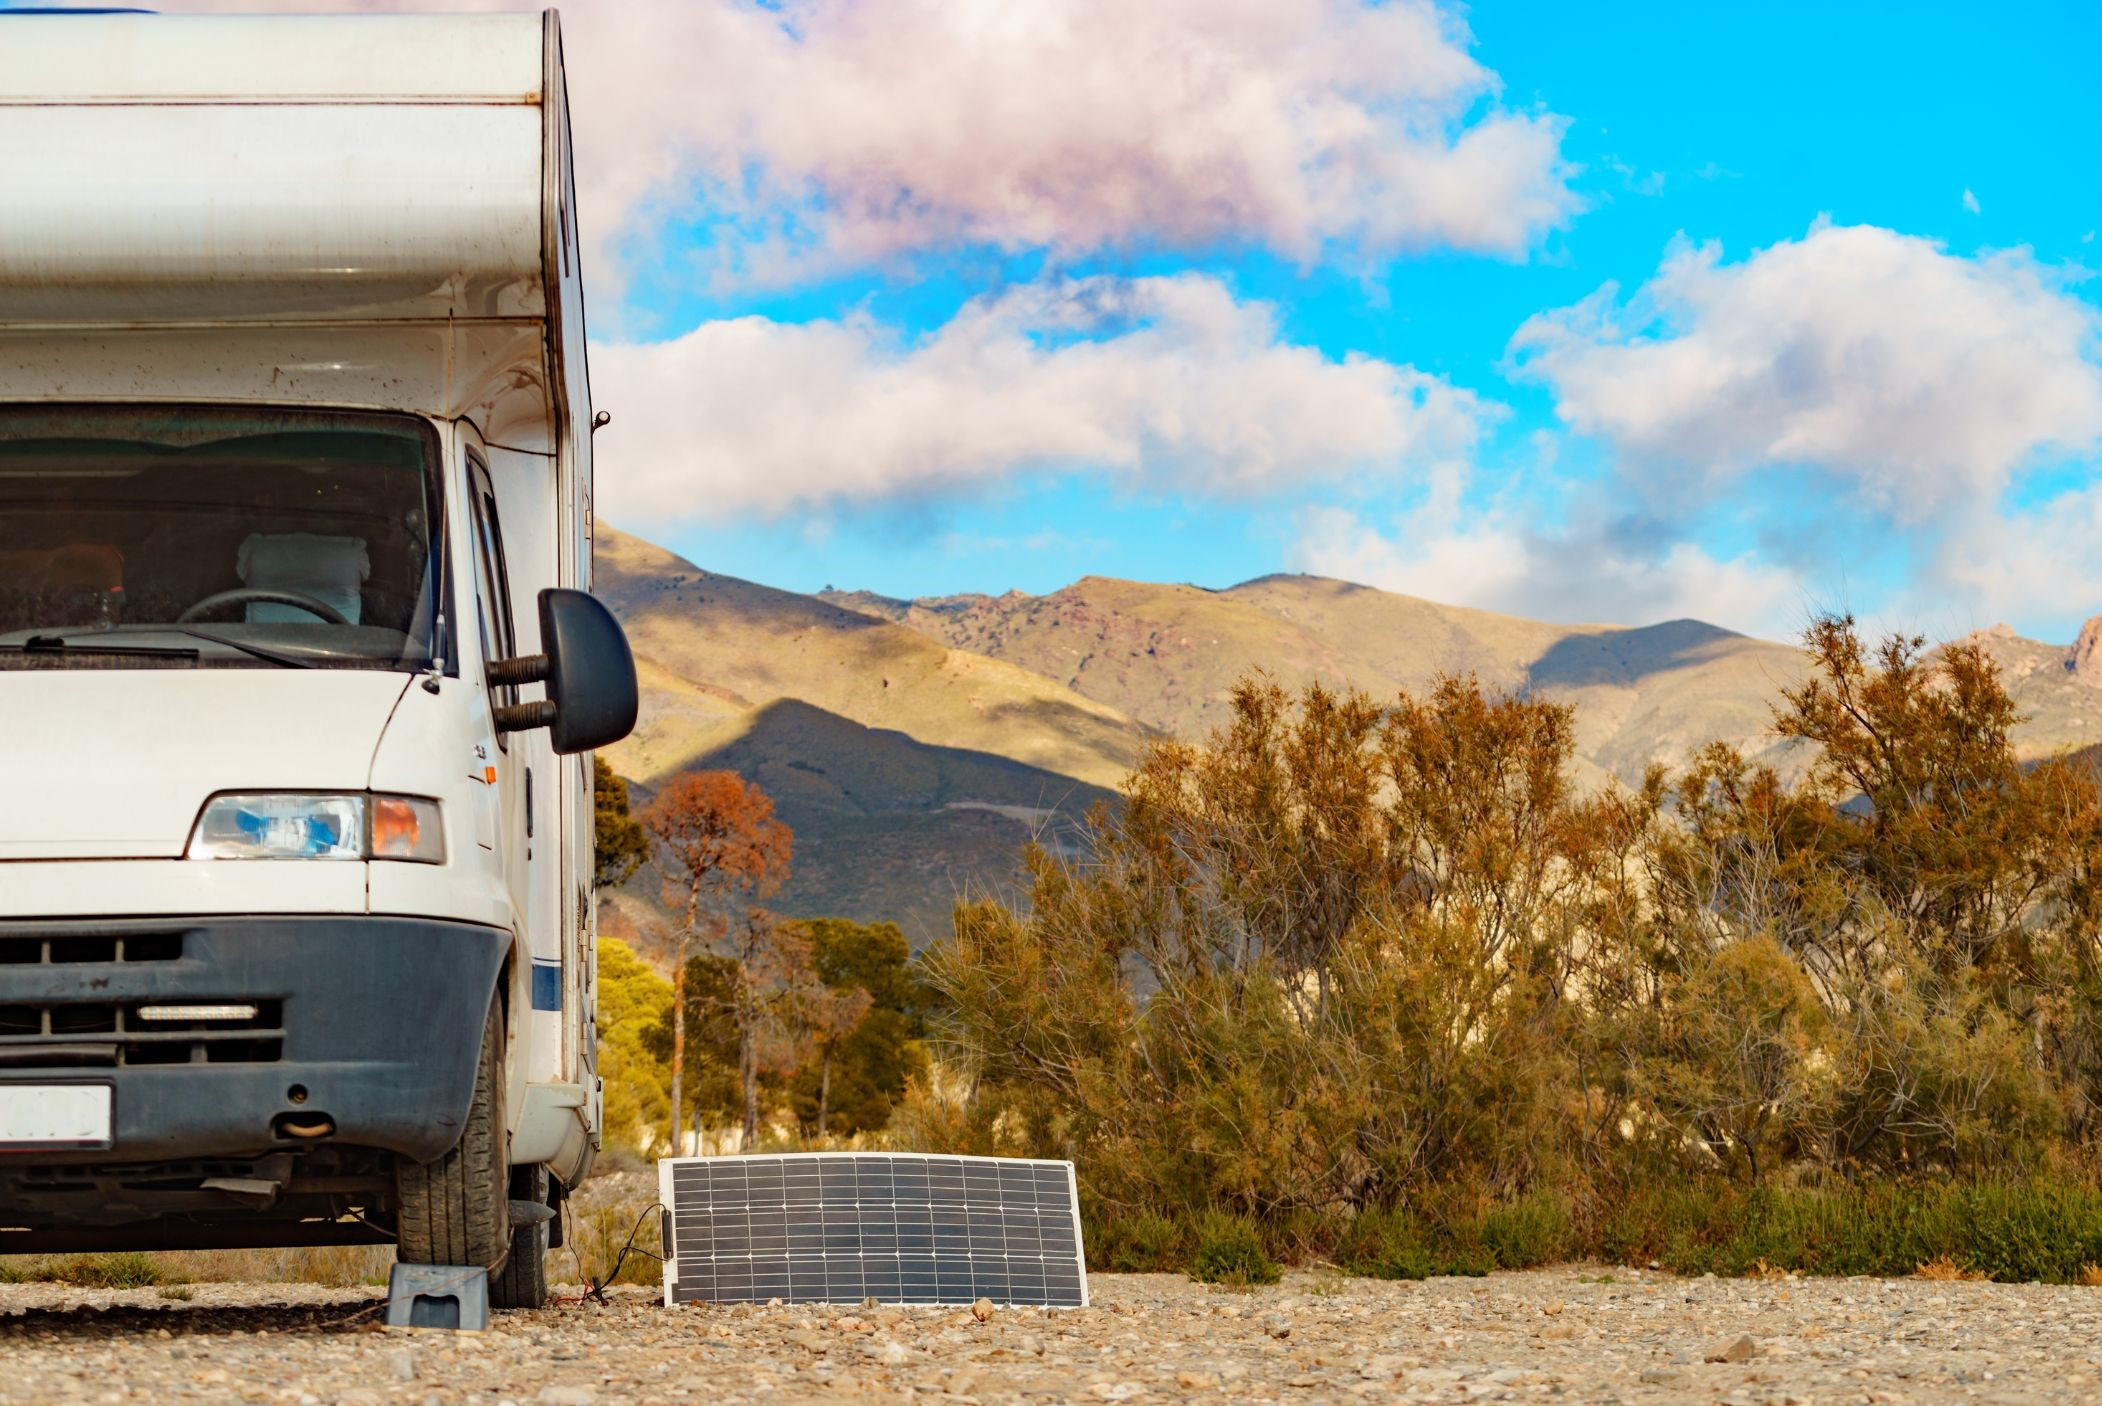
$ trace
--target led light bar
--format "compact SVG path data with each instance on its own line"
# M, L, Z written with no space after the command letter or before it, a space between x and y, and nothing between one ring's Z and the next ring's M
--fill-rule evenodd
M220 1004L157 1005L140 1007L135 1013L139 1020L172 1022L253 1020L258 1014L258 1008L255 1004L228 1003Z

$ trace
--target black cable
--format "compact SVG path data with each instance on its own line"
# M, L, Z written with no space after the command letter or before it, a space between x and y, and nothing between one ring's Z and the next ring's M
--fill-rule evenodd
M587 1294L592 1281L582 1262L576 1235L575 1215L572 1210L572 1197L564 1196L560 1211L565 1217L564 1243L569 1250L577 1272L578 1281L586 1285Z
M660 1201L644 1210L632 1229L626 1243L618 1254L610 1271L601 1279L592 1282L584 1297L603 1305L607 1303L604 1292L609 1285L616 1281L626 1258L630 1252L638 1252L664 1263L665 1256L639 1247L635 1242L644 1224L653 1213L666 1209Z

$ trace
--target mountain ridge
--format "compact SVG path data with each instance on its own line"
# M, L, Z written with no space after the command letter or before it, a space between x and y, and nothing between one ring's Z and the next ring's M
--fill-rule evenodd
M1636 782L1650 764L1678 765L1700 745L1723 739L1794 774L1806 755L1772 731L1772 702L1807 672L1801 650L1686 617L1640 626L1560 625L1404 596L1337 579L1276 572L1220 589L1091 575L1042 596L1015 591L901 599L859 590L801 594L710 572L658 546L601 525L597 547L599 590L629 629L645 697L640 726L608 759L646 795L686 768L729 766L761 781L799 837L796 875L777 901L791 915L898 919L918 943L946 931L948 906L959 895L1012 891L1024 841L1057 835L1090 805L1106 799L1155 738L1199 735L1227 718L1233 684L1257 668L1290 689L1316 682L1386 697L1423 689L1441 674L1472 674L1493 690L1531 692L1576 706L1576 780L1586 786ZM1996 630L1978 636L1999 662L2028 721L2018 735L2025 759L2102 742L2102 618L2070 649ZM615 905L634 919L652 906L645 877Z
M1229 692L1220 679L1258 663L1286 684L1349 683L1379 696L1401 689L1420 690L1439 674L1472 674L1493 689L1539 691L1577 705L1580 768L1593 783L1606 774L1633 783L1650 762L1673 763L1707 741L1724 740L1785 766L1793 749L1771 734L1771 701L1807 671L1802 650L1686 616L1637 626L1548 623L1393 593L1345 580L1297 573L1269 573L1223 589L1089 576L1044 595L971 593L906 600L865 592L825 592L821 598L910 626L960 648L1023 664L1164 732L1188 735L1220 722ZM2003 626L1976 634L1994 654L2029 720L2017 737L2026 756L2086 745L2102 735L2102 616L2097 616L2071 647L2030 640ZM1275 619L1273 625L1242 617L1243 648L1221 651L1228 667L1197 688L1159 680L1163 645L1189 646L1187 609L1207 601L1244 605ZM1142 681L1119 680L1117 662L1142 657ZM1216 614L1202 643L1223 644L1232 632ZM1268 653L1249 647L1246 638L1268 628Z

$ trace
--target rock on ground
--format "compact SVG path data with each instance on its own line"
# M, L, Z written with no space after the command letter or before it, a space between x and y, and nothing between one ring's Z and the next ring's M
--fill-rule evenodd
M1214 1289L1166 1276L1096 1276L1094 1308L1078 1311L783 1307L662 1307L648 1290L614 1289L607 1306L569 1301L539 1311L497 1314L484 1336L381 1331L377 1291L200 1283L175 1300L155 1290L91 1290L44 1284L0 1285L0 1403L295 1403L299 1406L611 1406L615 1403L857 1402L985 1403L1341 1400L1794 1403L2102 1401L2102 1290L1913 1280L1684 1280L1653 1272L1560 1270L1392 1284L1307 1273L1250 1293Z

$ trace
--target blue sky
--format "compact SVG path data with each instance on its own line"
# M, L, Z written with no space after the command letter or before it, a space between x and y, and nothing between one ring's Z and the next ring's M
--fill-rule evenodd
M1875 623L1946 635L2002 621L2061 642L2101 608L2102 270L2102 5L1511 3L1434 7L1425 0L1151 0L580 0L563 8L592 271L595 397L615 421L598 439L602 512L715 570L798 590L856 586L894 595L1054 589L1088 573L1225 585L1276 570L1309 570L1515 614L1637 623L1687 614L1778 635L1818 608L1852 607Z
M1306 262L1258 248L1195 250L1152 239L1060 263L1079 274L1202 270L1277 308L1283 337L1339 359L1354 352L1412 365L1509 408L1478 446L1468 495L1524 504L1556 522L1577 480L1595 482L1608 507L1635 510L1611 485L1616 448L1558 419L1551 387L1511 375L1504 349L1529 316L1576 303L1612 280L1633 289L1652 277L1673 240L1719 241L1726 262L1805 235L1819 218L1927 238L1958 258L2021 247L2064 276L2066 294L2093 306L2102 185L2095 134L2102 131L2102 7L1907 5L1482 4L1466 13L1474 57L1500 78L1502 106L1566 116L1562 149L1585 209L1518 257L1451 249ZM806 591L834 583L903 596L978 589L1044 591L1091 573L1224 585L1270 571L1324 565L1300 546L1294 515L1308 505L1363 502L1337 485L1224 499L1186 485L1151 490L1084 471L1022 470L985 487L783 512L695 515L660 537L709 568ZM1732 625L1774 632L1815 606L1848 605L1895 623L1948 633L2011 616L2024 631L2066 640L2102 599L2022 591L2000 600L1933 577L1924 562L1939 524L1906 523L1823 482L1809 465L1738 481L1670 531L1724 559L1777 557L1777 536L1801 547L1787 587L1744 605ZM947 250L900 267L803 280L782 288L699 287L673 264L637 269L624 291L628 324L661 337L713 318L755 313L788 322L865 313L911 337L941 327L968 297L1041 273L1043 251ZM2041 446L2012 474L2006 498L2017 507L2087 481L2096 466L2094 443ZM1582 614L1634 622L1679 603L1667 592L1581 600ZM1492 592L1482 603L1557 615L1559 602L1547 591ZM623 387L601 379L599 397L619 415ZM1403 571L1397 583L1436 596L1436 581Z
M2027 249L2062 297L2092 309L2102 196L2093 133L2102 132L2102 9L2081 4L2017 7L1992 15L1952 5L1757 6L1487 4L1466 12L1471 54L1501 85L1474 105L1565 117L1560 149L1582 210L1513 253L1471 249L1331 250L1315 258L1230 238L1205 246L1147 235L1080 253L948 244L879 266L820 272L764 287L695 272L689 248L725 242L717 211L704 204L628 267L619 316L624 336L667 339L710 320L756 315L784 324L865 316L906 342L938 332L968 300L1046 276L1205 274L1274 309L1281 342L1408 365L1503 407L1472 448L1452 527L1463 532L1486 509L1550 534L1577 517L1653 519L1654 507L1624 485L1626 445L1558 416L1556 386L1516 370L1506 349L1527 318L1578 303L1612 281L1626 293L1654 278L1674 241L1717 242L1725 269L1827 222L1930 240L1955 261ZM1427 535L1392 515L1425 495L1420 473L1368 474L1244 495L1067 465L1019 465L964 487L714 513L700 505L657 536L709 568L806 591L834 583L902 595L1016 588L1045 592L1088 572L1222 585L1278 569L1328 570L1470 604L1636 622L1682 608L1771 634L1817 607L1848 605L1887 623L1948 634L2010 618L2026 632L2063 640L2097 610L2094 570L2076 562L2064 587L2014 579L2038 565L2006 561L2007 583L1994 583L1996 545L1980 545L1961 572L1935 567L1951 520L1907 515L1810 459L1735 475L1660 521L1629 529L1652 558L1686 545L1753 578L1673 585L1640 567L1621 590L1610 575L1573 592L1554 570L1517 568L1490 583L1415 560ZM2023 448L1961 512L2038 510L2089 485L2096 446L2075 412L2066 437ZM1326 507L1380 534L1375 549L1327 552L1308 544L1303 513ZM602 374L598 395L619 416L624 386ZM619 472L617 429L602 440L610 474ZM2079 354L2092 367L2096 341L2088 326Z

